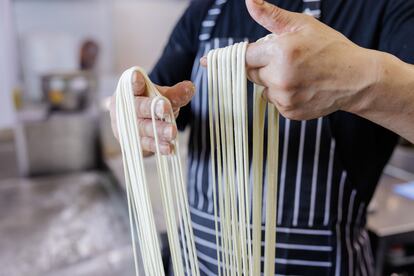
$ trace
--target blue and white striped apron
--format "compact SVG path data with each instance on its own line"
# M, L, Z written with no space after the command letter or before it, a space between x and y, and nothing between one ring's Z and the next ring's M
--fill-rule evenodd
M349 179L338 155L335 138L332 134L329 117L306 121L294 121L283 118L280 119L280 137L279 192L278 196L277 231L276 275L373 275L373 260L368 235L364 228L366 220L365 215L367 205ZM207 89L207 77L206 70L200 67L199 58L208 53L211 49L226 46L246 39L244 38L216 38L213 31L223 8L229 0L216 0L206 15L199 36L200 46L192 72L192 79L198 90L191 104L191 131L189 149L188 186L193 228L199 261L202 275L217 275L217 267L211 174ZM320 0L304 0L304 12L316 17L320 16ZM249 95L249 107L251 115L252 103L251 92ZM250 115L249 127L251 130L252 124Z

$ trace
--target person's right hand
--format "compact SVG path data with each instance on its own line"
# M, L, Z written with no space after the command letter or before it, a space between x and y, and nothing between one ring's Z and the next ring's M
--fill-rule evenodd
M144 151L144 155L148 155L155 152L156 148L151 117L151 106L152 100L148 94L144 79L140 73L136 72L133 76L133 90L135 98L135 108L138 121L139 132L141 136L141 144ZM156 86L159 92L170 101L175 115L177 118L180 108L188 104L193 96L195 91L194 85L189 81L183 81L171 87ZM177 129L173 124L167 123L160 120L157 123L157 131L160 142L160 148L161 154L167 155L172 153L174 149L171 143L177 136ZM110 106L110 112L112 129L116 138L118 139L118 130L116 118L116 99L115 94L111 97ZM169 105L164 101L158 101L156 108L156 113L158 118L162 118L166 115L170 114Z
M273 103L284 117L295 120L308 120L321 117L339 110L353 112L360 107L361 99L367 97L377 83L381 70L372 50L361 48L337 31L308 15L288 11L262 0L246 0L247 7L251 16L261 25L273 33L265 39L249 44L246 54L246 61L249 77L252 81L265 87L264 96Z

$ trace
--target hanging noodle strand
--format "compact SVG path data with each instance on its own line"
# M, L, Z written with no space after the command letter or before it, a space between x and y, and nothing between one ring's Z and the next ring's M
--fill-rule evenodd
M252 152L250 161L248 127L247 75L245 61L247 42L242 42L223 48L211 50L207 56L208 107L211 149L211 162L214 221L216 232L216 250L219 276L253 276L262 275L262 242L264 238L264 276L270 276L275 274L275 260L278 165L279 114L274 106L266 103L263 99L263 87L254 85L253 103ZM138 276L138 246L141 253L145 275L165 276L164 271L144 164L139 131L135 110L132 86L132 77L135 72L143 74L148 93L152 100L151 106L152 128L156 146L157 169L174 274L178 276L191 275L200 275L187 195L177 141L173 141L174 153L168 157L160 154L157 119L177 126L171 107L170 113L162 118L157 118L156 106L162 101L170 105L169 100L162 96L141 68L133 67L123 73L118 84L116 96L117 121L125 174L135 268ZM267 121L267 139L264 130ZM265 140L267 140L267 151L265 156ZM263 223L265 231L262 238Z
M152 97L151 112L154 138L156 143L156 157L162 202L166 223L173 268L175 275L199 275L199 270L192 228L186 189L179 152L179 146L177 141L173 141L174 149L174 154L167 156L161 155L159 145L159 139L155 121L160 120L176 125L170 102L160 94L143 69L134 67L123 73L119 81L116 94L116 117L125 173L127 195L136 275L138 275L138 254L137 241L141 254L145 275L163 276L165 273L161 256L161 250L157 234L145 169L137 119L135 113L135 101L132 88L132 77L135 72L140 73L144 78L148 94ZM164 118L157 118L155 110L157 105L161 100L170 106L170 113Z
M275 107L265 102L262 96L264 87L254 85L252 166L251 177L253 188L251 194L250 187L250 171L248 127L247 82L245 59L247 43L243 42L227 47L210 51L207 56L208 69L209 107L209 118L212 166L214 211L216 232L217 256L219 267L219 275L229 276L238 275L261 275L262 216L263 201L265 197L265 225L264 276L274 275L275 267L276 221L277 206L278 158L279 115ZM264 130L267 111L267 125L268 129L266 163L264 161ZM265 195L263 187L264 183L263 178L265 164L267 177ZM252 221L249 219L252 212Z

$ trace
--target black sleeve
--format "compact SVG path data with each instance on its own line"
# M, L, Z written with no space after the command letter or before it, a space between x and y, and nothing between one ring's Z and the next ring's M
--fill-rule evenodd
M366 193L369 194L374 189L382 171L390 157L398 140L398 135L386 129L367 120L350 113L342 112L336 112L331 118L332 125L341 125L334 130L338 141L341 145L341 154L343 158L343 163L350 173L351 180L357 186L364 187L362 194ZM409 63L414 63L414 0L388 0L388 2L383 15L379 38L379 45L378 50L390 53ZM369 182L366 180L374 180Z
M379 50L390 53L409 63L414 63L414 0L389 0L384 16L382 30L380 40L380 45Z
M191 72L198 48L198 36L203 19L212 1L200 0L193 0L190 4L186 11L176 25L161 56L150 74L150 79L156 84L164 86L171 86L182 81L191 79ZM180 115L177 121L179 129L184 129L188 122L188 120L191 116L190 106L189 105L181 109Z

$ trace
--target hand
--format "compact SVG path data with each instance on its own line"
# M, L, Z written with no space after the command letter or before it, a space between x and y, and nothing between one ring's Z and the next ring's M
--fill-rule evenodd
M144 151L144 155L148 155L156 151L151 115L151 104L152 100L148 95L143 76L137 72L133 76L133 90L135 98L135 105L138 122L139 132L141 136L141 144ZM170 100L173 111L176 117L178 116L180 108L188 104L193 96L195 91L194 85L189 81L185 81L179 83L172 87L165 87L157 86L158 91L165 97ZM160 150L162 154L167 155L173 153L173 145L170 143L177 137L177 130L174 125L161 121L157 121L157 130L160 141ZM111 98L110 107L110 112L112 129L118 140L118 130L116 120L116 98L114 94ZM169 106L165 101L158 101L156 108L157 117L161 118L170 113Z
M351 111L359 97L362 96L363 92L370 89L376 81L376 62L367 51L353 43L341 34L310 16L286 11L261 0L246 0L247 7L252 17L260 24L273 33L268 39L250 44L246 54L246 60L249 78L254 82L262 85L266 88L264 96L277 107L284 116L291 119L302 120L317 118L339 110Z
M260 24L273 33L265 39L249 45L246 54L246 60L249 79L265 87L264 97L276 106L285 117L296 120L306 120L320 117L338 110L344 110L351 111L360 96L376 82L376 65L372 56L365 53L370 50L361 48L350 41L343 35L310 16L283 10L262 0L246 0L247 7L252 17ZM206 64L205 58L201 63Z

